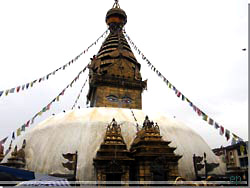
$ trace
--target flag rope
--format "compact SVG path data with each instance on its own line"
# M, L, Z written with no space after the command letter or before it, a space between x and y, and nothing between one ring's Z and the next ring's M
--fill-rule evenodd
M79 99L83 89L84 88L86 83L87 83L88 77L87 77L78 95L74 103L74 104L71 109L73 110L75 107Z
M54 102L59 101L60 96L63 96L65 92L68 88L73 86L73 85L79 78L82 73L84 73L87 68L88 68L89 64L88 65L84 67L84 69L80 71L74 79L61 91L57 97L56 97L41 110L37 113L30 119L15 131L12 132L12 140L15 140L15 134L17 138L19 136L20 136L22 131L25 131L25 128L31 126L29 125L33 124L36 117L40 116L45 112L49 110L50 110L51 106ZM16 135L15 133L16 131ZM8 137L9 137L8 135L7 139ZM6 140L4 142L7 140L6 138Z
M100 38L105 37L106 37L108 33L108 28L96 41L92 43L89 47L74 58L70 61L64 65L57 69L51 72L45 76L42 77L34 80L34 81L23 84L19 86L4 90L0 90L0 97L5 95L6 96L11 93L19 93L17 92L30 88L28 87L33 87L33 85L37 83L41 83L41 82L49 79L49 77L54 75L60 70L64 70L69 66L78 60L80 57L81 56L87 52L88 52L89 48L91 48L94 44L95 46L100 39Z
M139 131L139 125L136 118L132 109L130 107L131 112L136 124L137 131Z
M202 119L207 122L211 125L214 126L215 130L219 128L220 132L220 135L224 135L224 132L227 140L231 139L230 138L230 132L232 135L232 139L235 140L239 141L243 141L243 139L238 136L227 129L224 129L224 127L215 121L211 118L199 108L195 105L186 97L172 84L166 79L160 71L156 69L156 67L152 64L135 44L127 34L124 29L123 32L125 36L138 54L142 57L143 60L147 62L148 65L151 69L153 71L161 78L163 79L163 80L170 89L174 89L173 90L177 96L177 97L182 99L182 101L185 101L189 103L189 104L193 109L199 116L202 116Z

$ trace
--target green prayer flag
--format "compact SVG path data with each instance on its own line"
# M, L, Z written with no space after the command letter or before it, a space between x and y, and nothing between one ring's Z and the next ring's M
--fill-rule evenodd
M203 120L206 121L207 121L208 117L206 114L203 114Z
M42 110L42 112L46 112L47 108L48 107L44 107Z
M23 126L22 124L21 131L25 131L25 128L26 124L24 124Z

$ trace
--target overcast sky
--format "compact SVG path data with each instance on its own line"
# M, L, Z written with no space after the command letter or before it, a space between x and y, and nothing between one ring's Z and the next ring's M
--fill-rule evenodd
M248 141L248 51L247 0L126 0L120 0L120 7L126 11L128 19L125 29L127 33L137 46L158 70L179 90L198 107L217 122L244 139ZM114 0L91 0L87 1L77 0L22 0L2 1L0 3L0 91L25 84L44 76L65 64L78 55L97 39L107 28L105 21L106 12L112 7ZM34 86L30 89L0 98L0 139L9 135L37 113L62 91L89 62L91 57L97 53L103 40L103 38L76 62L65 70L58 72L48 80ZM150 70L144 60L134 51L138 61L142 66L141 72L143 79L148 79L148 90L143 92L143 110L147 112L150 118L150 111L156 111L165 112L167 116L183 122L201 135L212 148L230 144L224 137L219 135L219 131L210 126L197 115L187 103L180 100L155 73ZM31 128L53 113L58 113L71 108L87 76L87 70L75 84L74 87L68 89L58 103L53 103L51 109L36 119ZM78 104L82 109L86 107L86 94L89 86L86 86Z

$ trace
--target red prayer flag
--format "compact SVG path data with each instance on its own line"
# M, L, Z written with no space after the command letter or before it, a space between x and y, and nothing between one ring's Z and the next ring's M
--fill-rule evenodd
M20 86L17 87L17 92L21 91L20 90Z
M197 113L200 117L202 113L201 112L199 108L196 108L197 112Z
M220 126L220 135L223 135L224 133L224 127L222 126Z
M179 98L181 94L178 90L177 95Z

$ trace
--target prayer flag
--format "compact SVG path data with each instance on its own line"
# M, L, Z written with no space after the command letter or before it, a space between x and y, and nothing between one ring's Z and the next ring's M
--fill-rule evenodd
M32 119L31 124L33 124L35 119L35 115Z
M38 112L38 115L41 116L42 115L42 111Z
M218 129L220 127L216 121L214 124L216 129Z
M177 95L177 97L180 97L181 94L178 90Z
M59 96L58 97L57 95L56 100L59 101Z
M213 119L209 118L209 124L212 125L213 125L214 121Z
M197 113L200 117L202 113L201 112L199 108L197 108Z
M21 91L20 90L20 86L17 87L17 92Z
M39 80L39 84L42 80L42 79L41 77Z
M43 108L42 111L42 112L46 112L47 106Z
M51 103L47 105L47 110L49 110L51 105Z
M50 75L50 74L49 73L46 77L48 81Z
M25 84L23 85L22 86L22 90L26 89L25 88Z
M197 107L194 105L192 106L194 111L196 112L197 111Z
M227 139L228 141L230 138L230 131L226 129L225 132L225 136Z
M223 135L224 133L224 127L222 126L220 126L220 135Z
M26 124L24 124L23 126L22 124L21 131L25 131Z
M26 84L26 89L28 89L29 85L29 83Z
M207 121L208 117L204 112L203 114L203 120L206 121Z
M21 132L21 129L19 127L17 130L17 136L20 136Z
M0 141L0 145L4 144L8 138L8 136L6 137Z
M33 87L33 82L31 82L30 85L30 87Z
M172 86L170 82L169 85L168 85L171 90L171 88Z
M9 92L11 93L14 93L15 89L16 88L12 88L12 90L11 88Z
M0 98L4 92L5 91L0 91Z
M9 90L6 90L5 95L7 96L9 92Z
M12 137L12 139L15 139L15 132L13 132Z
M25 126L28 127L29 127L30 120L26 122Z
M173 89L176 93L176 95L178 91L177 90L173 85Z
M185 98L185 97L182 93L181 98L184 102Z

